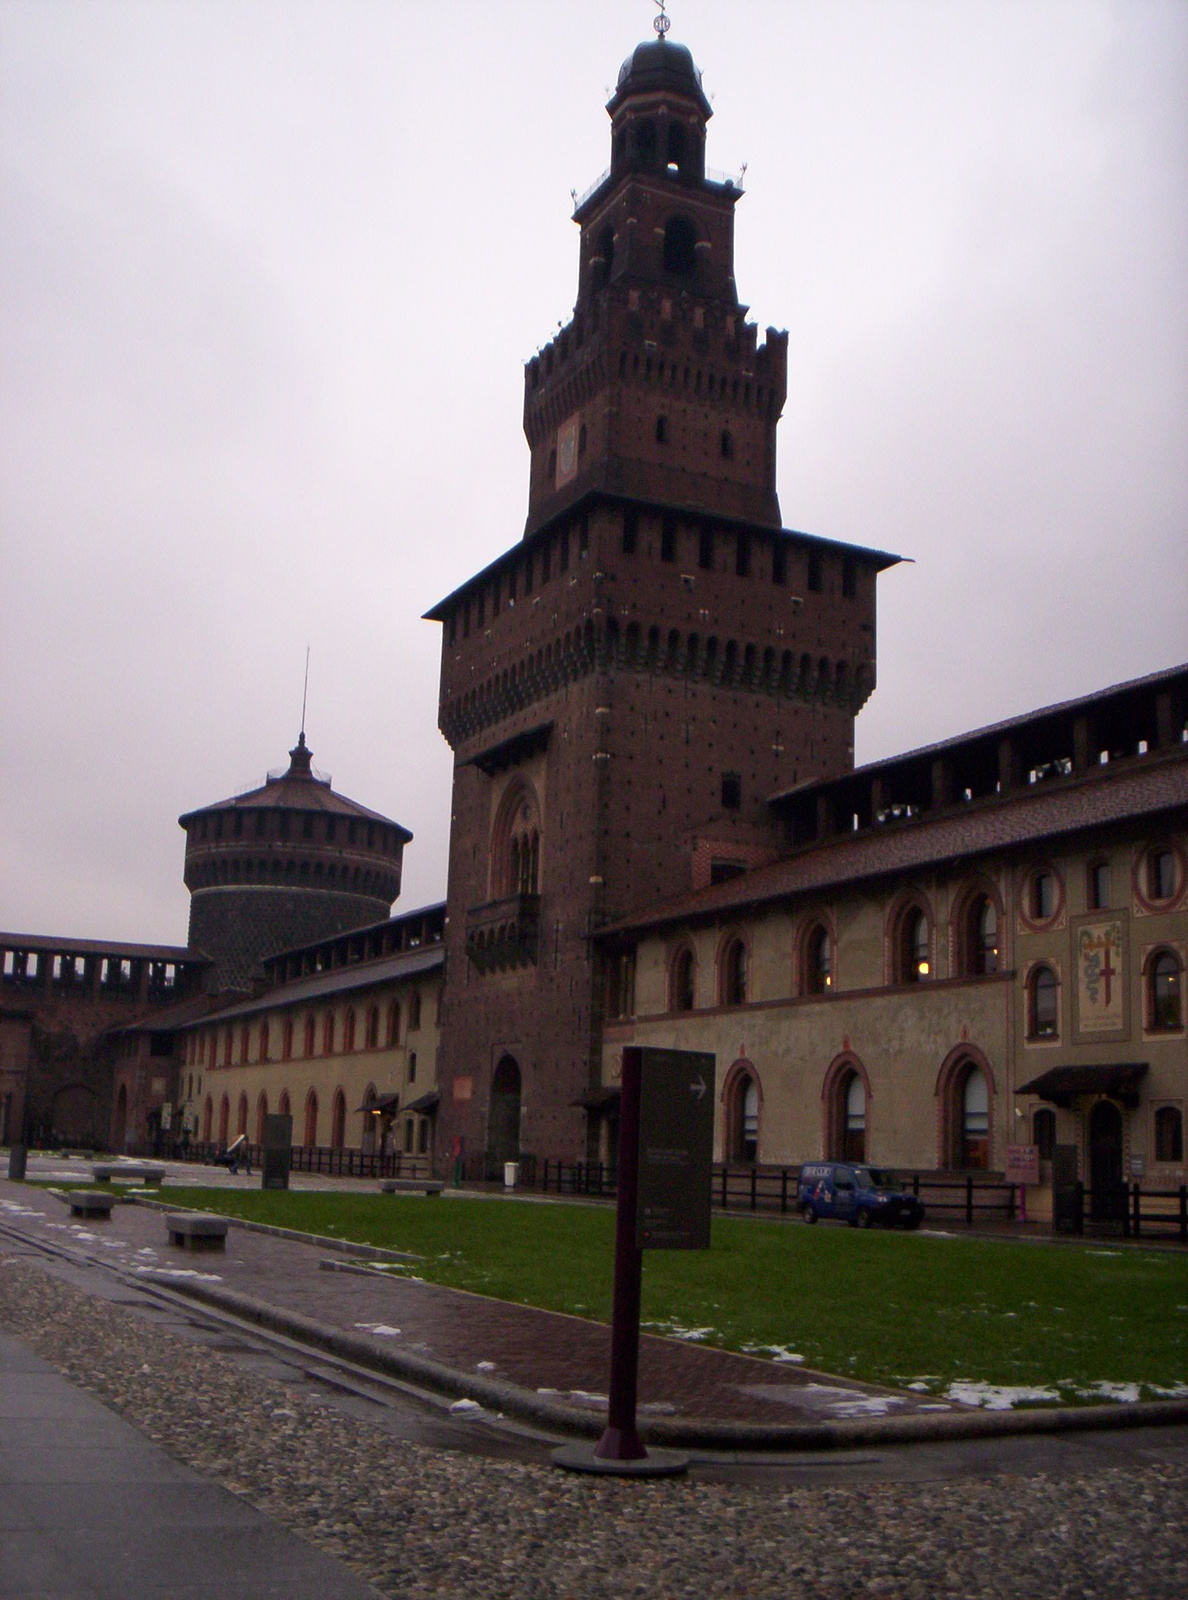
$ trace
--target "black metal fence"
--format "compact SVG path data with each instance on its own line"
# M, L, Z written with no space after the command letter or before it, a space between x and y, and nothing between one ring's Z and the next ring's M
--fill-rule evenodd
M419 1155L403 1152L378 1152L345 1147L308 1147L293 1145L290 1171L296 1172L364 1178L428 1178L432 1176L432 1161L428 1154ZM183 1150L179 1147L176 1153L168 1152L172 1158L206 1165L225 1164L225 1153L222 1146L214 1143L196 1143ZM263 1146L249 1143L247 1149L252 1170L259 1170L263 1160Z
M1082 1234L1086 1231L1115 1233L1125 1238L1175 1238L1188 1245L1188 1185L1172 1190L1145 1190L1138 1181L1130 1185L1124 1184L1093 1188L1080 1183L1058 1186L1054 1193L1054 1226L1057 1231Z

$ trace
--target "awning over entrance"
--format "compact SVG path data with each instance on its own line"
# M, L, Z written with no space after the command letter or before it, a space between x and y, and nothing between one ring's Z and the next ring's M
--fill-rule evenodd
M1111 1065L1054 1067L1017 1089L1017 1094L1031 1094L1066 1109L1070 1107L1074 1098L1080 1096L1105 1095L1133 1109L1138 1104L1140 1083L1148 1068L1148 1063L1125 1063Z
M368 1112L392 1115L399 1109L400 1098L398 1093L393 1092L378 1096L355 1109L361 1112Z
M435 1090L427 1093L410 1103L404 1108L408 1112L415 1112L428 1115L435 1113L440 1103L440 1093Z
M622 1092L618 1086L596 1087L585 1089L571 1104L589 1111L605 1112L618 1108Z

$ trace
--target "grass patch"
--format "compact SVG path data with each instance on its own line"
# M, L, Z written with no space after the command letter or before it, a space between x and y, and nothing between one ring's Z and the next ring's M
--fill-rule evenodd
M1114 1397L1103 1385L1136 1385L1144 1399L1188 1385L1188 1255L1090 1244L1060 1247L714 1217L710 1252L648 1252L644 1262L643 1319L652 1328L736 1351L800 1354L810 1366L875 1382L924 1384L933 1393L959 1382L1051 1389L1061 1402ZM606 1322L611 1312L614 1217L610 1209L572 1205L368 1195L165 1188L163 1198L227 1214L416 1254L422 1258L409 1272L427 1281Z

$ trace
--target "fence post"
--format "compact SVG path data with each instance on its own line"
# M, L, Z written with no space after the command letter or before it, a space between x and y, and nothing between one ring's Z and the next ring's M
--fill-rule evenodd
M753 1165L751 1169L750 1202L750 1208L754 1213L757 1209L757 1183L758 1173L757 1166Z
M972 1176L967 1176L966 1183L966 1220L967 1226L972 1226L973 1222L973 1181Z

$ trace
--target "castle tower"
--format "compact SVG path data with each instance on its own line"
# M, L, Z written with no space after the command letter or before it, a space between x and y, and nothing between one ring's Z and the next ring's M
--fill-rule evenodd
M581 231L578 296L572 321L526 366L524 422L531 453L528 518L522 539L427 614L444 625L439 724L455 755L446 934L448 974L439 1060L439 1151L462 1135L469 1156L486 1151L490 1168L520 1152L572 1161L613 1150L615 1099L598 1081L606 1016L631 1012L630 970L602 971L589 935L617 918L768 858L777 843L766 799L798 783L853 767L853 718L875 684L875 576L896 557L782 530L775 488L775 429L786 391L786 335L770 329L761 345L734 288L733 217L739 185L706 175L705 136L710 107L689 51L663 39L639 46L624 64L611 103L611 167L574 210Z
M252 988L262 956L386 919L400 891L403 848L413 835L399 824L333 791L329 777L317 775L302 731L287 768L268 775L263 786L181 816L178 823L186 831L185 882L191 893L188 945L213 958L209 983L215 991Z

